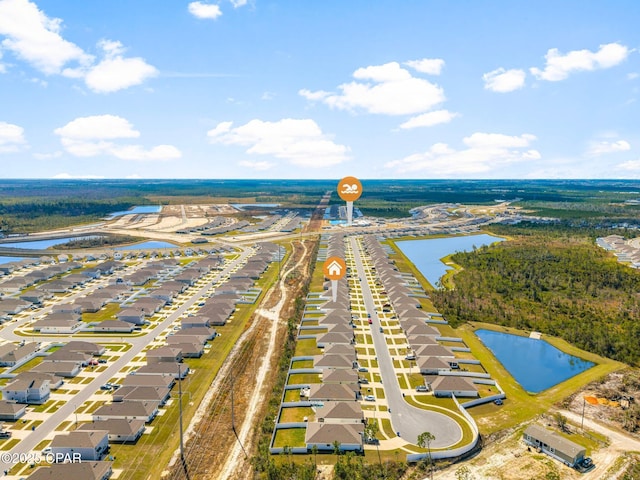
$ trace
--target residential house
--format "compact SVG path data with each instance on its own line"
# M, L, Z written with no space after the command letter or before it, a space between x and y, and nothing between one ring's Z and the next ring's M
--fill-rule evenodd
M87 462L63 463L55 463L45 467L40 467L27 477L27 480L67 480L71 479L76 480L108 480L111 476L113 472L112 467L112 462L103 461Z
M140 420L149 423L153 420L158 413L158 402L128 401L121 401L103 405L93 412L92 416L94 421L108 420L111 419Z
M0 421L16 421L26 413L26 405L11 401L4 400L0 400Z
M108 439L110 443L135 443L145 431L145 422L142 420L116 418L112 419L94 421L80 425L78 431L91 431L95 430L108 432Z
M15 380L8 384L2 388L2 396L4 400L13 401L18 403L35 404L41 404L46 402L50 395L50 388L48 380L43 380L33 379L31 380Z
M55 435L51 443L51 452L55 457L62 458L69 456L66 458L78 458L73 456L79 454L81 461L90 461L101 460L109 450L108 439L108 431L102 430L92 430L90 431L76 430L68 433Z
M305 434L305 442L308 452L312 450L314 446L320 451L333 451L335 442L337 442L341 451L363 451L363 445L364 424L350 424L309 422Z
M525 431L523 437L524 442L529 445L540 449L545 453L571 467L574 467L582 461L586 454L586 449L580 445L538 425L530 425Z

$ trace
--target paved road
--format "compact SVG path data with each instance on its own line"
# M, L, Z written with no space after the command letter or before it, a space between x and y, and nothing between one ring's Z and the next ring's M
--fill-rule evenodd
M436 412L417 408L407 403L402 395L391 356L385 340L384 334L379 332L380 321L377 315L372 294L366 277L361 254L356 239L352 236L349 240L352 247L358 276L362 279L361 285L365 306L372 319L371 331L385 393L391 413L391 422L395 431L400 433L402 438L413 444L417 444L418 435L426 431L431 432L436 438L431 444L431 448L443 448L453 445L462 439L462 431L458 423L446 415Z
M244 249L239 257L233 261L223 270L197 292L173 313L146 335L132 338L127 338L126 342L133 346L117 360L112 363L91 382L76 395L73 400L68 402L55 412L50 415L46 420L11 449L8 453L25 453L34 452L35 446L39 443L70 415L96 392L102 384L106 383L133 359L149 343L188 309L220 279L241 263L252 253L252 249ZM0 455L0 472L11 469L13 465L5 463ZM98 337L91 340L97 342L102 340Z

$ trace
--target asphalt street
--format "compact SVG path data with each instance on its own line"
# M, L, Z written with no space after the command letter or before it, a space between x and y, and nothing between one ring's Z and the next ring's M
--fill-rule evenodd
M377 314L372 293L366 276L361 253L355 237L350 237L358 277L361 279L361 287L366 310L371 316L372 322L370 326L385 394L391 414L391 422L395 431L400 433L401 437L413 444L417 444L418 435L426 431L431 432L436 438L431 444L431 448L443 448L453 445L462 439L462 430L456 421L444 414L428 410L417 408L407 403L402 394L393 363L385 338L384 334L379 331L381 324Z

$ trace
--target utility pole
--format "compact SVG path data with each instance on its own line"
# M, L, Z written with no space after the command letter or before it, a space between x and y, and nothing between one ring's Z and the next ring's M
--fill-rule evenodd
M178 362L178 374L179 396L179 424L180 446L180 452L181 460L184 465L185 459L184 455L183 432L183 422L182 399L182 387L181 366Z

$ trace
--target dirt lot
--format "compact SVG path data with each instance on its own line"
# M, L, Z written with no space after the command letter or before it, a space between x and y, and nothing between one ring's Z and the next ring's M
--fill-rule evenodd
M636 379L640 377L637 370L627 370L608 375L603 381L592 383L565 401L562 406L565 410L558 410L570 421L570 430L580 433L582 422L582 411L584 406L584 427L600 440L606 438L606 445L593 440L590 455L596 467L592 471L582 474L541 453L529 449L522 441L522 432L525 427L511 430L488 440L488 445L472 459L450 467L437 473L434 478L442 480L457 480L456 471L465 465L469 470L468 480L524 480L534 479L601 480L621 480L625 471L631 463L640 461L638 455L630 455L629 452L640 452L640 435L631 433L622 429L626 411L621 408L619 400L623 397L633 397L640 400L640 393ZM552 411L537 420L540 424L553 427ZM585 396L601 399L596 406L582 400ZM610 402L604 398L615 399ZM630 480L634 477L625 477Z

